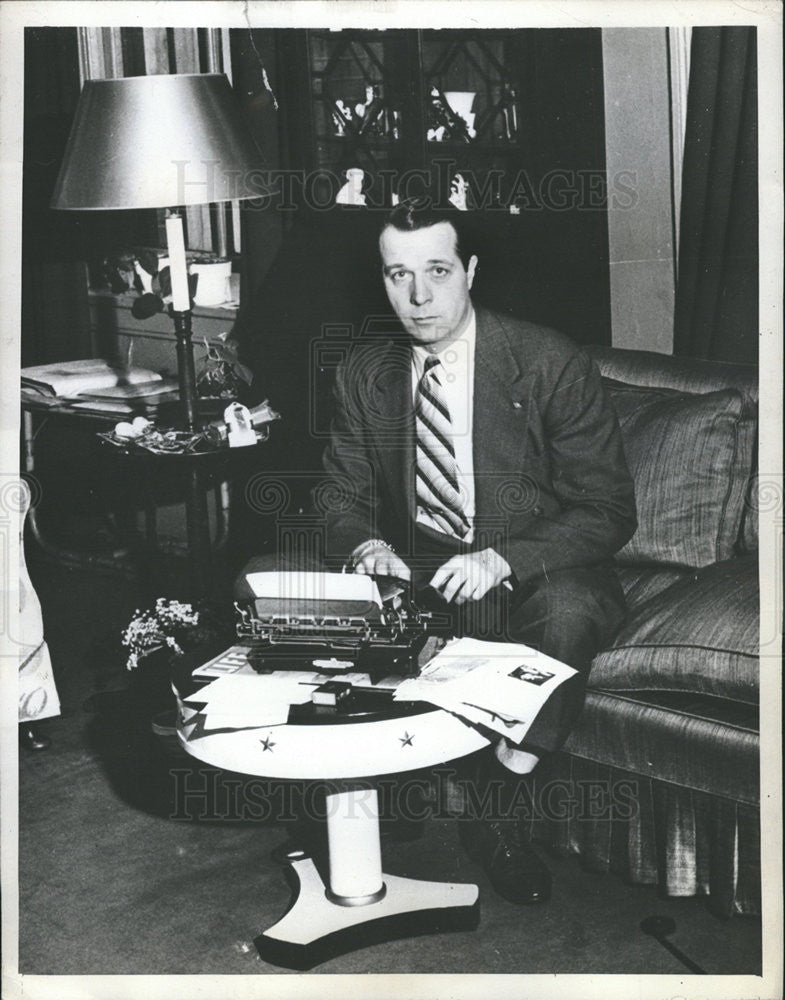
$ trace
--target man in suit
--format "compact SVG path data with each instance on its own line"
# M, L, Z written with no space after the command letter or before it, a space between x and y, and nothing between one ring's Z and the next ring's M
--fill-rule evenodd
M479 260L465 244L460 213L443 213L403 202L386 219L379 240L384 286L403 329L402 337L370 338L353 351L336 378L337 410L323 464L339 500L327 514L326 558L355 572L410 580L424 602L453 612L458 632L480 638L528 643L579 671L554 694L536 719L520 747L502 741L474 772L480 783L531 773L542 756L563 744L582 705L587 674L594 655L611 640L624 615L624 599L610 560L631 536L636 526L633 486L624 459L616 418L594 365L566 336L474 306L470 293ZM530 846L521 841L514 818L502 819L461 824L462 840L471 854L484 862L495 888L508 899L523 903L543 902L550 894L550 874Z

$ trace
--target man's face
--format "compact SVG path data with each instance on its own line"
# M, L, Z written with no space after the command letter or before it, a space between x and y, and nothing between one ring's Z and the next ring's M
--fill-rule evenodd
M462 334L471 316L470 292L478 259L473 255L466 270L456 252L457 234L452 225L445 221L407 233L388 225L380 235L380 247L385 287L390 302L406 331L412 339L432 351L439 351Z

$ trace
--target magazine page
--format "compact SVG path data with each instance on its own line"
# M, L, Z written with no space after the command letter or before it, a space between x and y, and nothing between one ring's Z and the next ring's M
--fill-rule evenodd
M574 669L523 644L500 643L468 638L462 638L448 644L423 669L419 677L405 680L396 690L395 700L422 700L455 712L474 722L479 722L519 742L548 698L559 685L576 673Z

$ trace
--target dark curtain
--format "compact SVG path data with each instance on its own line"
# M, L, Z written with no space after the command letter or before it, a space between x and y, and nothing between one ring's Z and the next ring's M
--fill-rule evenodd
M756 28L741 27L706 27L693 29L681 206L679 268L675 313L674 354L730 362L756 362L758 354L758 192Z

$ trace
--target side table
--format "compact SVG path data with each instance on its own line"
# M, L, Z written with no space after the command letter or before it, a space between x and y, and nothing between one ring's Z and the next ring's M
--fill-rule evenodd
M329 854L329 880L326 886L312 859L300 851L287 856L299 887L295 901L283 917L254 941L261 957L274 965L304 970L336 956L373 943L427 932L476 928L479 918L478 886L469 884L431 882L385 874L382 870L377 791L366 782L352 788L352 779L365 779L445 763L489 745L486 737L454 715L424 704L391 701L381 710L327 714L298 712L295 720L282 725L234 729L212 728L194 683L176 683L178 740L186 752L207 764L240 773L279 779L339 781L342 789L327 796L327 834Z
M51 407L28 400L22 400L22 473L33 477L39 472L36 452L36 438L48 420L62 421L64 426L73 429L88 427L92 432L109 431L118 418L78 409L65 405ZM59 561L82 567L105 561L115 565L128 553L122 548L114 548L100 554L82 552L69 549L46 537L39 521L37 508L34 503L28 512L27 524L31 537L43 552Z
M96 441L108 470L113 462L122 462L145 485L159 475L176 476L182 486L186 515L186 532L191 598L198 599L207 595L211 584L212 556L225 536L229 505L225 495L219 506L218 537L211 539L208 513L207 492L211 483L222 484L237 472L260 460L265 441L241 448L223 449L195 454L173 454L157 455L141 451L127 452ZM24 399L22 407L23 451L23 471L32 475L37 471L36 436L46 420L62 422L65 427L99 432L111 430L119 417L77 408L66 404L50 408ZM44 537L34 506L28 516L28 525L32 536L41 549L57 559L81 565L91 564L100 560L115 564L127 552L117 547L98 556L69 550ZM147 544L152 547L156 541L154 504L148 500L145 507L145 532Z
M186 532L189 567L189 587L191 599L197 600L209 595L212 579L212 557L220 542L211 540L207 498L207 493L211 482L226 481L241 468L258 459L266 442L259 442L240 448L227 448L195 453L179 453L157 454L141 450L127 451L106 446L116 461L127 463L144 481L163 471L178 477L183 483L185 492ZM225 522L229 510L224 510L222 516Z

